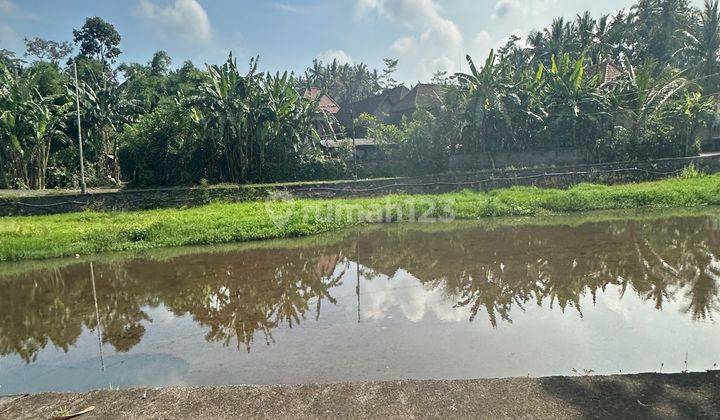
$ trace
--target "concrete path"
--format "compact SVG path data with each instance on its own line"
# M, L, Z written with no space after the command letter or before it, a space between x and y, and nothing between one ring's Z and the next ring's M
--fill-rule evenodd
M77 412L94 405L95 411L81 419L132 418L287 418L437 418L443 417L504 418L522 419L527 418L720 418L720 372L668 375L648 374L630 376L530 378L459 381L406 381L375 383L259 387L255 386L231 387L146 389L112 391L96 391L85 394L43 394L21 398L0 406L0 419L48 418L61 412Z

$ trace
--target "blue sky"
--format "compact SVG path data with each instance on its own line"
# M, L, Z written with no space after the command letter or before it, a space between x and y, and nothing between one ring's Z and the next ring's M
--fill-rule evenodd
M97 0L0 0L0 48L23 51L23 38L36 36L57 40L71 40L73 28L81 27L86 16L99 16L113 23L123 36L121 60L146 62L158 49L168 50L177 66L189 58L198 65L221 62L231 49L242 61L260 53L262 69L302 71L315 58L329 59L336 57L343 61L364 62L381 68L383 57L400 58L398 79L410 83L428 79L435 70L442 69L452 72L461 70L463 55L483 56L512 34L525 35L532 29L546 26L554 16L572 16L587 9L596 14L610 12L631 5L629 0L445 0Z

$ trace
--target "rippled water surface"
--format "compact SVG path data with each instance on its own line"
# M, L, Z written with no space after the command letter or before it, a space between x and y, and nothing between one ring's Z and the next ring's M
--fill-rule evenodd
M510 225L491 228L475 223L376 227L314 238L231 247L159 251L140 256L106 256L93 261L69 261L0 265L0 394L54 390L78 391L96 388L146 386L299 383L405 379L443 379L607 373L704 371L720 361L720 329L714 318L720 317L720 214L713 210L704 215L581 223L556 219L543 226Z

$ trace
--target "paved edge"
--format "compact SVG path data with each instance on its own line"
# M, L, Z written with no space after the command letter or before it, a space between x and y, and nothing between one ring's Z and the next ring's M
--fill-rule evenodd
M0 405L0 418L49 418L60 410L75 412L94 406L96 411L81 418L236 418L240 417L261 418L428 418L451 417L495 418L605 418L609 417L642 418L720 418L720 372L669 375L653 374L606 376L496 379L453 381L406 381L280 386L243 386L113 390L94 391L84 394L47 393L24 397Z

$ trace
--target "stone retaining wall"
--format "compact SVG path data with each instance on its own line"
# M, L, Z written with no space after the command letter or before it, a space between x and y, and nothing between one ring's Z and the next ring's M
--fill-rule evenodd
M82 211L88 209L104 211L145 209L202 205L215 201L227 201L236 202L262 199L277 190L286 191L296 197L308 198L363 197L387 194L433 194L465 190L488 190L519 185L545 187L565 188L583 182L610 184L661 179L677 175L684 168L692 164L705 173L720 173L720 155L714 156L665 159L637 162L566 166L554 168L466 172L415 177L334 182L321 182L310 184L290 184L270 187L249 185L245 186L202 188L177 188L142 190L133 190L85 195L56 195L0 199L0 216L53 214Z
M583 149L572 148L574 149L563 149L558 153L553 150L516 151L512 152L500 152L491 154L496 168L517 167L531 167L581 165L587 163L587 152ZM464 154L450 156L449 167L451 171L468 171L487 170L493 166L487 153L468 153Z

